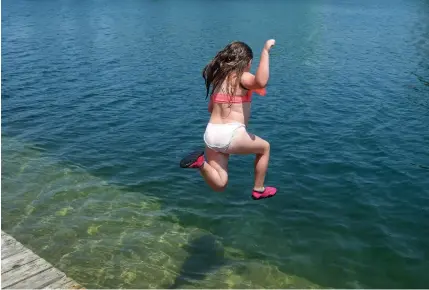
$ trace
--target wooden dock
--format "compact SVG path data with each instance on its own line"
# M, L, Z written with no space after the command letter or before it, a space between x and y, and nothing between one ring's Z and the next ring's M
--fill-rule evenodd
M83 288L77 283L68 277L62 272L54 267L45 260L41 258L3 231L1 233L1 288L4 289L79 289Z

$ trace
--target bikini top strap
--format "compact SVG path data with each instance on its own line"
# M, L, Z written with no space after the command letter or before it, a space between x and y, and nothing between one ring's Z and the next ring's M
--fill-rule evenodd
M252 90L249 89L242 85L240 81L239 85L242 89L247 90L246 96L249 97L252 95Z

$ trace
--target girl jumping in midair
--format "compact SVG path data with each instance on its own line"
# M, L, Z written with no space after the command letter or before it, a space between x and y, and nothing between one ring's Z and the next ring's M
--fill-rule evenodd
M264 181L268 166L270 153L270 144L263 139L248 132L246 128L250 114L252 93L255 92L261 95L265 95L265 90L269 77L269 54L271 47L275 44L275 40L271 39L266 42L261 54L260 63L255 75L250 73L253 56L251 48L243 42L232 42L219 52L205 67L202 73L210 100L208 110L211 114L204 136L206 146L205 151L201 150L193 152L181 160L180 164L181 168L198 168L206 182L214 191L224 191L228 181L228 162L230 154L255 154L255 177L252 198L259 199L271 197L276 194L277 188L264 186Z

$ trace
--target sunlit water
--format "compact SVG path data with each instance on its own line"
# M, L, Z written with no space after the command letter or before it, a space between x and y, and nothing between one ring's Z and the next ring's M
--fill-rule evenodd
M100 1L7 0L2 2L2 228L87 288L282 288L333 287L402 288L429 287L429 15L429 2L425 0L363 1L209 1L200 0L166 1ZM229 41L242 39L253 47L257 63L264 40L274 37L277 41L272 53L271 75L267 98L255 98L249 130L271 141L272 151L267 184L279 187L278 195L270 200L252 201L250 196L253 179L253 156L232 156L230 164L230 182L225 193L211 192L196 171L179 169L178 162L188 152L203 145L202 137L208 117L201 70L213 55Z

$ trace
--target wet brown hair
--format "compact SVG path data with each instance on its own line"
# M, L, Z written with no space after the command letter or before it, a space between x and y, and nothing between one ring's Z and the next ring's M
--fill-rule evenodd
M251 48L243 42L235 41L230 43L224 48L216 54L216 56L203 68L202 75L205 81L206 91L206 99L209 95L211 85L212 89L210 96L228 77L228 94L231 96L235 95L235 91L243 73L249 63L253 58L253 53ZM234 75L235 81L232 83L231 79Z

